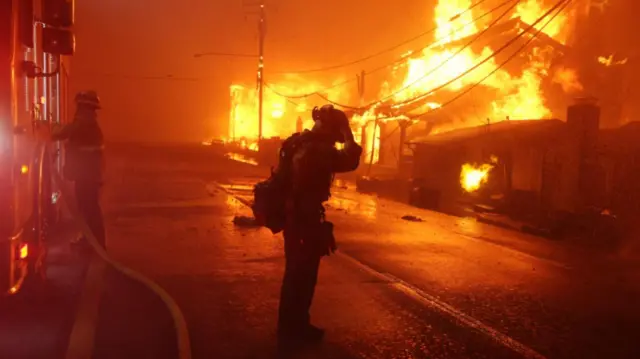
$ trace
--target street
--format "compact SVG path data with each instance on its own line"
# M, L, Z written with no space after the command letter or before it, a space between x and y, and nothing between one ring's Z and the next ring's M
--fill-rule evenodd
M135 1L14 0L0 4L0 242L0 359L362 359L640 359L640 138L639 43L635 36L640 1L503 0L321 1L154 1L150 7ZM269 230L276 225L286 228L287 240Z
M311 358L632 358L640 356L635 340L640 329L638 270L614 259L551 241L475 222L469 219L452 217L357 193L351 188L337 186L328 205L328 218L335 223L339 254L323 259L311 320L328 331L324 342L319 348L310 348L300 357ZM233 226L233 216L251 215L246 203L251 197L250 186L269 171L227 159L207 148L161 148L114 145L108 152L107 183L102 201L108 225L108 252L119 261L153 279L173 297L186 317L194 358L270 358L275 351L275 334L278 297L284 262L281 236L272 236L268 230ZM414 216L411 221L400 218L406 215Z

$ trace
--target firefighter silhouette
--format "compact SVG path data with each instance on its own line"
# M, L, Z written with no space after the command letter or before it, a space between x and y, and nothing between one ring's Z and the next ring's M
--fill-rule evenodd
M103 134L98 123L97 112L101 107L100 99L95 91L82 91L75 96L76 110L73 121L52 134L52 139L56 141L66 141L65 150L65 162L64 173L65 179L74 182L75 195L78 209L86 223L93 233L100 245L106 247L106 242L102 211L100 205L100 192L103 182L104 145Z
M325 220L323 203L328 200L333 177L336 173L353 171L358 167L362 149L354 140L347 116L343 112L328 105L321 108L314 108L312 115L314 122L313 128L294 135L284 142L282 151L294 151L288 156L280 156L292 159L289 167L290 177L284 233L286 263L279 308L278 333L280 348L291 348L290 344L296 344L321 340L324 334L323 330L312 325L310 321L309 311L314 294L321 258L335 250L335 241L333 237L333 225ZM335 146L336 142L345 144L344 149L338 150Z

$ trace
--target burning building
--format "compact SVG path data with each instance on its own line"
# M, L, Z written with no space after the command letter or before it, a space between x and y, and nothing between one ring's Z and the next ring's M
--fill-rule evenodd
M318 91L322 91L323 87L319 83L309 82L303 86L298 85L296 81L288 81L268 86L264 93L263 106L263 138L285 138L297 131L311 128L313 124L310 113L313 106L322 105L321 99L305 98L304 94L309 94ZM242 142L252 149L257 150L258 130L258 94L254 87L250 86L232 85L230 93L231 102L230 107L230 117L227 140L233 142ZM337 90L335 91L323 91L325 95L348 97ZM281 92L295 96L301 96L295 100L282 97Z
M496 124L460 129L419 139L411 144L414 152L413 176L420 190L414 192L413 203L419 206L457 214L464 208L480 205L483 211L505 214L512 218L549 226L557 225L568 218L589 222L582 227L592 227L604 214L618 218L622 229L637 228L635 219L640 213L640 188L637 184L640 177L640 147L637 140L640 136L640 124L636 122L614 129L602 129L600 125L601 111L594 99L580 99L576 104L569 106L565 121L550 119L519 121L504 121Z
M474 6L471 0L439 0L435 7L435 37L430 45L412 53L393 66L390 77L381 84L375 100L368 103L362 99L358 110L353 113L352 121L358 141L366 148L364 161L376 163L381 162L380 141L385 138L384 130L394 131L399 146L400 135L411 137L411 133L422 134L427 130L440 132L474 125L476 121L489 118L493 121L553 117L554 112L566 107L566 103L552 103L543 94L546 87L550 87L547 97L560 98L552 93L554 89L573 94L581 89L575 70L562 65L556 60L563 57L573 24L580 14L577 6L553 7L556 2L539 0L507 1L486 1L482 6ZM341 87L324 87L299 78L297 82L285 81L272 85L271 91L266 91L263 132L265 137L286 136L296 129L296 122L299 115L307 118L313 99L300 95L318 92L339 104L349 103L350 94ZM229 139L257 139L257 95L252 87L232 86ZM506 66L502 63L515 52L518 46L532 37L535 29L541 30L535 44L520 53ZM427 126L410 126L404 131L398 131L384 124L405 119L431 123ZM450 104L449 99L470 86L478 87L471 95ZM415 115L440 109L446 103L446 108L436 112L442 114L438 119ZM505 48L499 48L519 33L522 37ZM289 100L294 97L300 97L297 103ZM522 31L528 27L532 29L527 34ZM278 94L289 94L288 99Z
M411 144L414 150L414 161L413 178L418 179L422 186L438 193L438 209L454 211L451 207L457 205L460 199L466 196L480 197L482 200L503 199L507 196L517 194L533 193L550 201L554 193L549 192L547 182L557 181L559 174L552 171L542 171L550 153L561 152L565 137L563 121L552 119L544 120L504 121L496 124L460 129L415 140Z
M311 107L324 103L316 94L349 108L356 140L364 147L363 162L400 171L401 177L410 175L412 152L404 145L407 140L483 124L545 118L564 118L564 112L572 99L586 92L593 93L606 105L611 92L602 90L602 73L625 65L624 59L606 56L583 59L583 53L571 47L578 42L579 25L589 18L592 7L586 2L546 0L483 1L478 7L472 0L437 0L434 11L434 39L428 46L404 56L390 67L390 73L382 83L371 82L368 86L377 86L374 100L364 98L361 93L359 106L348 100L357 98L338 83L324 84L301 78L290 78L269 85L265 91L263 137L284 137L301 128L309 128L312 124L309 114ZM254 87L233 85L231 93L232 98L228 139L257 150L257 94ZM612 106L603 106L602 124L610 123L618 116L609 110Z

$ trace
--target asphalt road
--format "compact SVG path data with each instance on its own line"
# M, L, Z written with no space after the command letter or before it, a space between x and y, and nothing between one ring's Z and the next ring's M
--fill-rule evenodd
M347 188L338 188L330 204L329 217L336 225L341 255L323 260L319 284L312 313L314 322L328 330L325 344L300 354L305 358L513 358L524 357L571 358L639 358L640 354L636 341L640 328L638 272L634 266L578 248L480 224L473 221L421 210L359 194ZM233 216L250 214L241 200L248 198L247 186L256 181L256 169L206 151L206 147L163 149L118 146L109 152L107 185L104 196L110 253L118 260L154 279L174 297L186 316L195 358L270 358L275 349L276 310L283 267L282 239L262 229L236 227L232 223ZM417 222L400 219L407 213L423 220Z
M80 230L67 211L63 211L62 221L53 227L48 238L48 253L46 259L47 279L43 286L25 288L13 296L0 298L0 359L73 359L77 358L110 359L136 358L175 359L179 350L174 323L168 308L158 295L145 286L104 262L88 245L71 245L70 241L80 236Z
M0 298L0 358L15 359L54 359L63 358L68 347L70 334L74 323L73 319L81 297L86 271L91 258L85 253L69 248L68 238L77 233L66 221L49 239L51 243L47 258L48 270L48 281L46 287L40 287L29 292L20 292L15 296Z

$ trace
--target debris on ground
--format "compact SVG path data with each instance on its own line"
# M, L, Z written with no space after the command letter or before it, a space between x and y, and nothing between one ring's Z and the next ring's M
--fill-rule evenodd
M259 227L254 217L246 216L235 216L233 220L233 224L238 226L247 227Z
M418 222L423 222L423 219L420 218L412 215L406 215L400 218L407 221Z

